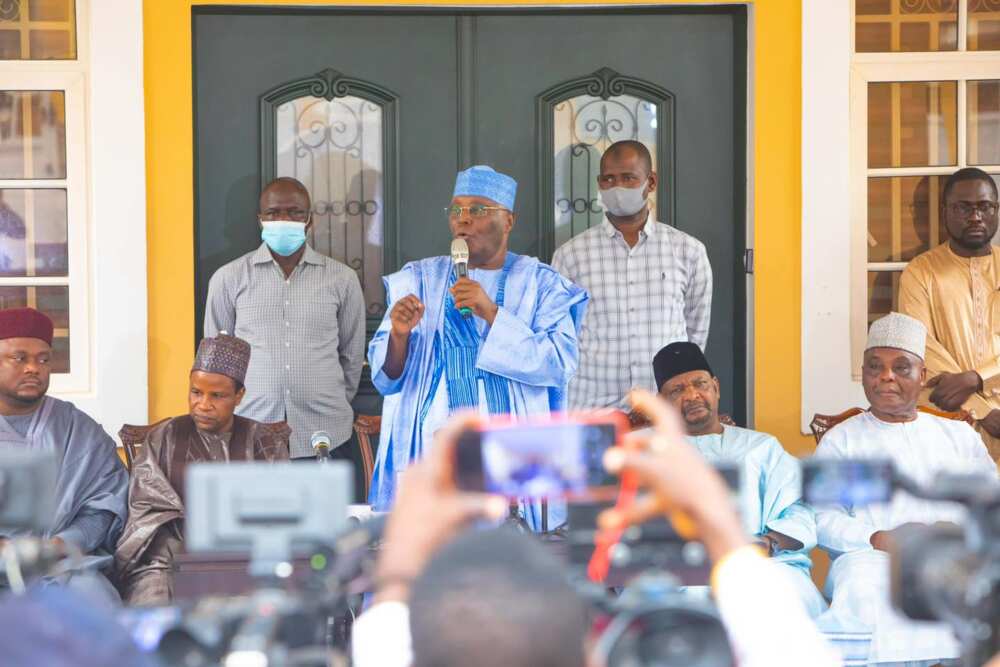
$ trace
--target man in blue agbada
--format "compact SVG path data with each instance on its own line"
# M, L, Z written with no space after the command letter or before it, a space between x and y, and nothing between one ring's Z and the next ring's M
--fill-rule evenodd
M799 592L807 611L814 618L826 609L826 604L810 577L811 561L808 553L816 546L817 532L814 512L801 501L801 473L798 461L786 452L776 438L768 434L721 423L719 412L720 386L700 348L691 342L675 342L661 349L653 359L654 374L661 396L677 408L683 418L689 440L710 463L723 462L741 466L741 513L746 530L773 559L787 567L782 569Z
M458 277L450 256L433 257L406 264L400 271L384 278L389 310L369 345L368 358L375 387L384 395L382 427L369 501L377 511L390 508L399 473L421 456L436 430L454 413L470 409L489 415L539 416L561 408L564 388L578 366L577 334L588 298L586 292L535 258L508 252L508 239L516 219L513 213L517 183L513 179L486 166L475 166L458 174L451 204L446 210L452 237L465 239L469 248L468 277ZM520 515L534 531L544 528L540 504L521 503ZM564 520L563 512L553 506L547 517L546 526L553 529Z

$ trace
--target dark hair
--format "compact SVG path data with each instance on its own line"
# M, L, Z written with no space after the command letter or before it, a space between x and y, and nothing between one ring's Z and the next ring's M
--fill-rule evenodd
M478 667L580 667L585 664L584 644L588 628L588 615L583 601L566 580L565 568L534 538L503 529L467 532L439 551L412 586L410 602L410 623L415 667L456 667L474 664Z
M981 169L974 167L967 167L958 170L950 175L946 180L943 188L941 201L943 205L947 204L949 194L954 185L960 182L981 180L988 183L993 193L995 199L999 198L997 184L989 174Z
M619 154L628 151L634 151L639 157L646 170L647 174L652 173L653 169L652 157L647 147L641 142L634 140L622 140L614 143L609 146L602 155L601 162L602 167L606 156Z

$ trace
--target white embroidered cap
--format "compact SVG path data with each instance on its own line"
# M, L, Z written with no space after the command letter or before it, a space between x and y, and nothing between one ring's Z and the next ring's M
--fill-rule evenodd
M891 348L903 350L911 353L923 359L925 354L927 330L923 323L912 317L896 312L892 312L887 315L873 322L870 328L867 343L865 350L876 348Z

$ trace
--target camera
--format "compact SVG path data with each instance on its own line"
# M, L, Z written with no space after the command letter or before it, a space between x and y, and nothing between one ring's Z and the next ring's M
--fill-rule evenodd
M803 463L803 498L810 504L856 506L890 502L894 493L900 491L925 500L956 503L966 508L967 516L963 526L947 523L931 525L908 524L896 529L890 555L890 591L893 605L910 619L946 622L952 627L961 645L964 664L979 667L1000 651L1000 486L995 479L981 475L940 473L930 486L924 487L898 472L889 460L844 460L812 459Z

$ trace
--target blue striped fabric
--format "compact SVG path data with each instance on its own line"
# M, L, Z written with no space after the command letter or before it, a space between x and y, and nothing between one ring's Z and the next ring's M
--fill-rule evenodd
M482 380L484 385L489 414L509 414L511 410L510 401L509 380L501 376L480 370L476 366L480 344L480 337L472 317L464 317L456 307L451 293L447 291L443 332L443 358L450 413L463 409L477 408L479 404L478 380ZM507 253L497 292L496 305L503 307L505 285L508 274L516 255ZM454 285L456 277L453 271L449 284Z

